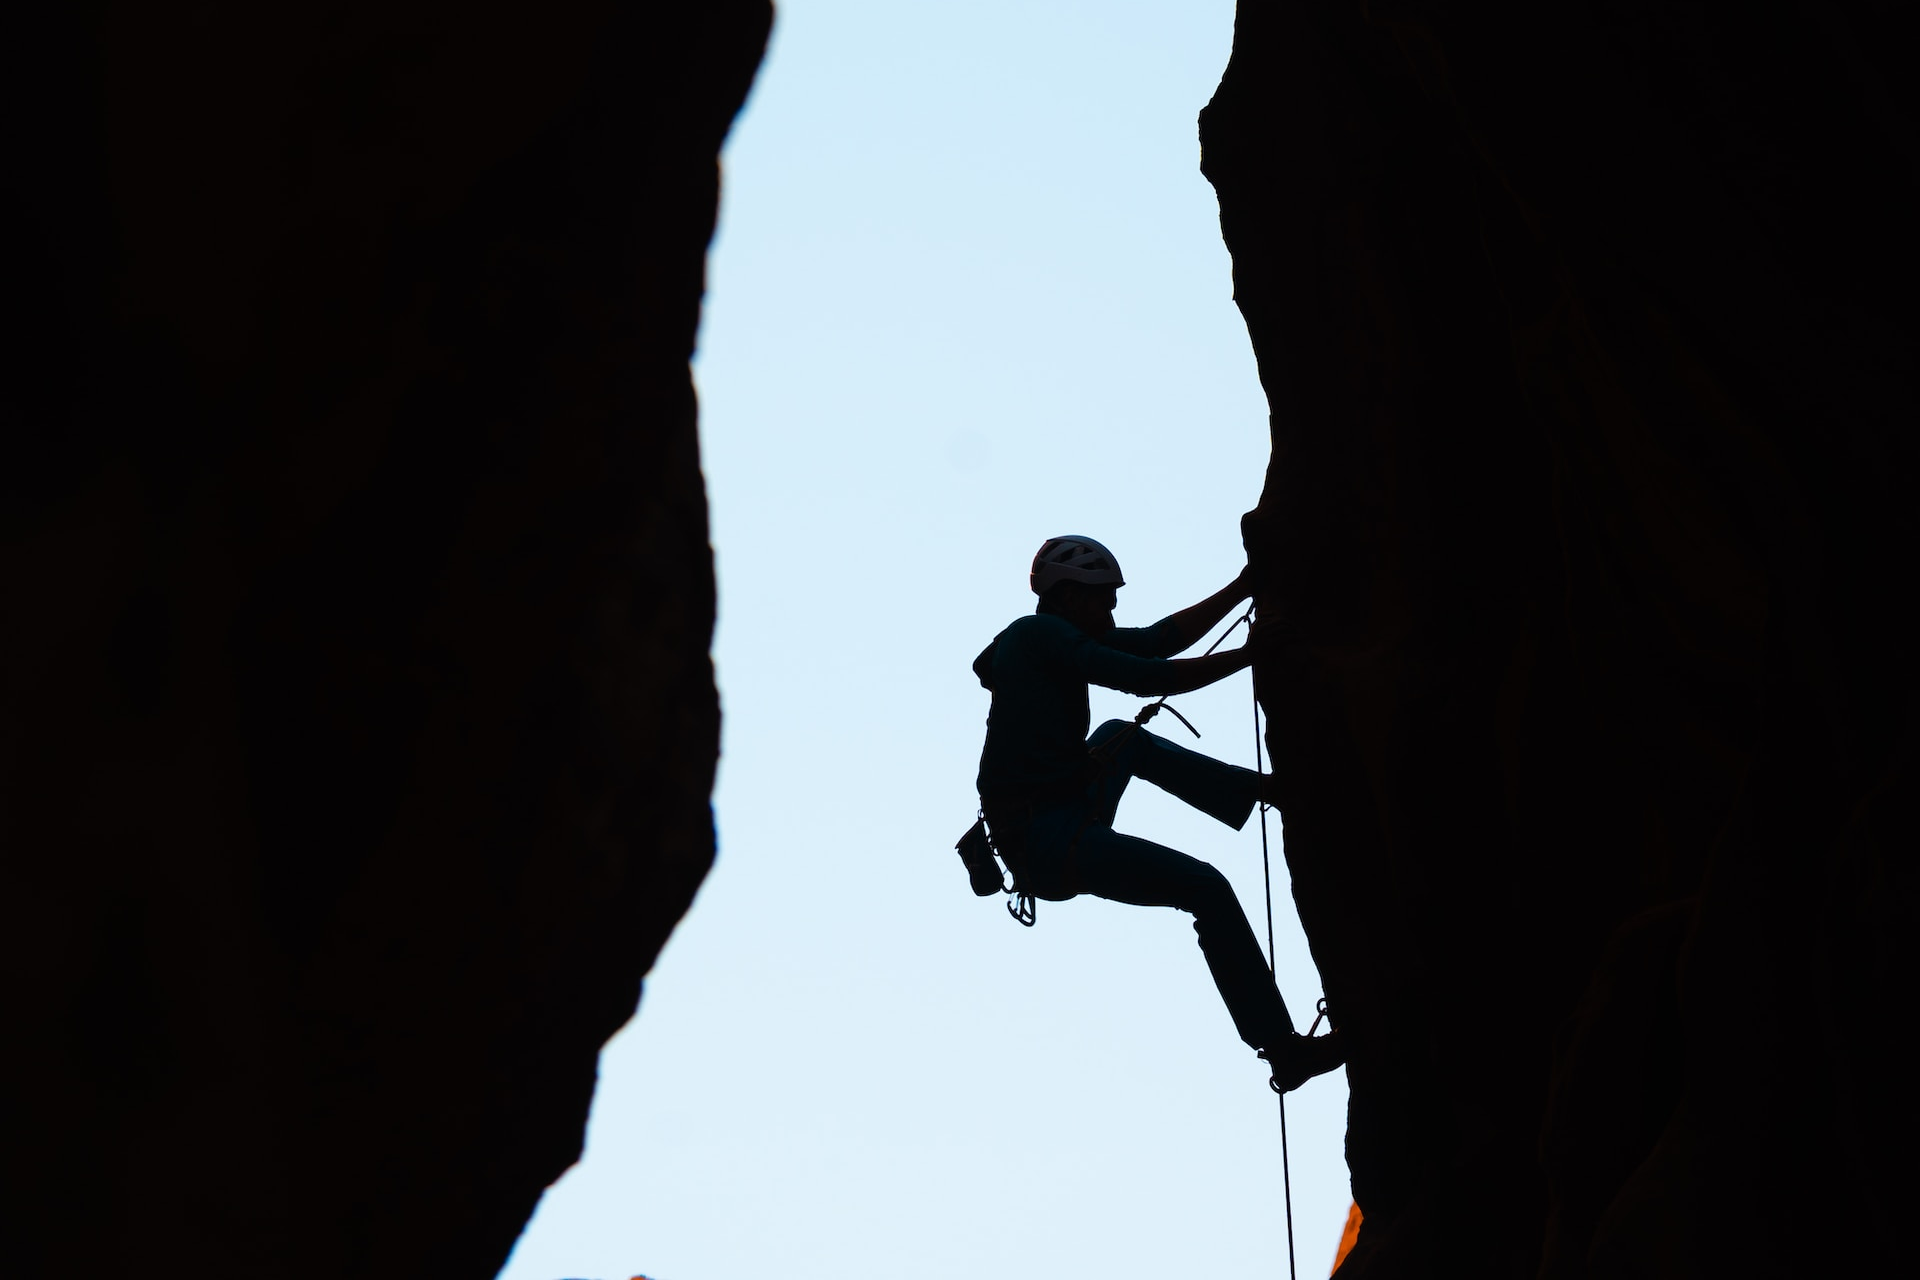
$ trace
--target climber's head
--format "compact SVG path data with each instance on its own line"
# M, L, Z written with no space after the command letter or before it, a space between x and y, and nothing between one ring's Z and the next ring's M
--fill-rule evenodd
M1049 538L1034 557L1030 574L1030 586L1040 598L1037 611L1062 617L1090 635L1103 635L1113 628L1118 589L1125 582L1116 558L1099 542L1078 535Z

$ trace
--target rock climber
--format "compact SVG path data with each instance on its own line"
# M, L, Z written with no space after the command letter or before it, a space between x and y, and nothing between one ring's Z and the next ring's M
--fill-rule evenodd
M1337 1035L1299 1035L1232 887L1214 866L1172 849L1113 830L1117 806L1131 778L1140 777L1236 830L1245 824L1257 801L1273 801L1272 777L1187 750L1128 721L1108 721L1089 736L1089 683L1140 696L1179 695L1211 684L1251 665L1255 651L1273 642L1272 632L1261 627L1243 648L1176 660L1252 593L1248 571L1205 599L1146 628L1119 628L1113 619L1123 575L1112 552L1089 537L1048 538L1031 562L1030 587L1039 598L1035 613L1012 622L976 659L973 670L993 696L977 782L987 826L1020 891L1054 902L1085 893L1126 904L1173 907L1191 913L1203 955L1240 1036L1268 1062L1275 1088L1284 1092L1342 1064L1345 1053Z

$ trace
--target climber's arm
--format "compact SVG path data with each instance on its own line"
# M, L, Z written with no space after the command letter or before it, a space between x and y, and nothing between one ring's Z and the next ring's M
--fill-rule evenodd
M1168 652L1176 653L1190 647L1208 634L1231 611L1252 594L1253 586L1251 570L1247 567L1231 583L1199 602L1166 618L1158 625L1170 630L1177 639Z
M1189 659L1160 659L1138 658L1086 638L1075 649L1074 664L1081 676L1089 682L1139 696L1169 696L1197 690L1242 670L1252 662L1255 650L1252 645Z

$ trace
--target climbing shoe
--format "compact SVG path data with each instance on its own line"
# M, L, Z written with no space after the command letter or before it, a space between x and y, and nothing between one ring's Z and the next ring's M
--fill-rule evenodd
M1312 1038L1294 1033L1279 1045L1260 1051L1258 1055L1267 1061L1272 1073L1270 1084L1276 1093L1290 1092L1311 1078L1334 1070L1345 1063L1344 1047L1337 1033Z

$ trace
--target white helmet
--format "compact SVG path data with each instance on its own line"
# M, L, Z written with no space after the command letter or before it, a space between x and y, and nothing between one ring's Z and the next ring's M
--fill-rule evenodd
M1030 574L1030 586L1036 594L1042 595L1057 582L1070 581L1096 585L1125 586L1117 559L1100 542L1081 536L1062 536L1048 539L1034 556Z

